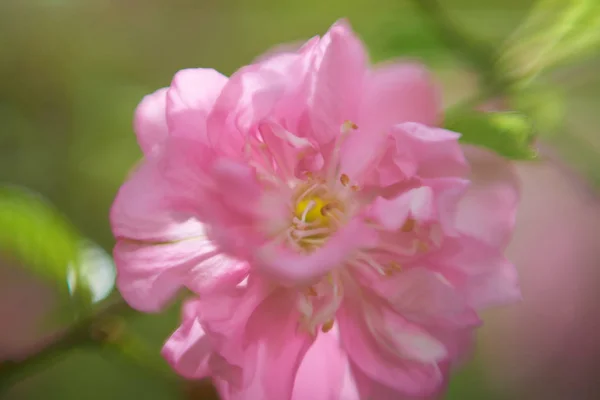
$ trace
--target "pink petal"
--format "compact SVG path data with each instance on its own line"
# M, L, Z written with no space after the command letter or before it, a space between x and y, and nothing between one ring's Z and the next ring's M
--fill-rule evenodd
M412 400L416 399L423 400L442 400L449 378L448 368L445 363L440 368L445 379L443 383L431 395L414 397L416 396L406 396L400 395L398 391L394 388L383 384L371 378L362 372L361 369L354 365L352 365L352 374L357 388L360 395L356 398L365 399L388 400ZM352 396L351 400L355 400ZM341 399L346 400L346 398Z
M158 158L154 155L141 163L119 190L110 212L110 220L113 233L115 237L132 239L138 241L170 242L195 236L204 232L203 225L190 214L179 212L171 207L165 199L165 194L169 192L170 186L160 172Z
M338 336L337 327L335 327L327 333L319 333L316 339L307 352L299 368L294 385L292 400L336 400L340 399L347 400L359 400L346 397L341 397L343 386L348 374L348 361L339 341Z
M516 269L503 255L501 250L474 238L466 236L446 239L439 255L433 255L429 263L433 265L438 265L437 269L464 295L470 306L479 309L498 304L504 304L520 300L520 291Z
M369 177L380 161L388 147L388 138L385 132L373 132L360 128L356 131L350 132L343 143L340 154L340 172L348 176L351 182L361 185L372 182L366 182Z
M210 292L217 291L234 286L243 280L248 274L250 266L246 263L240 261L218 252L214 244L210 243L210 245L213 249L209 258L205 258L200 264L192 268L189 273L185 283L189 289L200 295L205 295ZM207 247L208 242L203 245ZM200 245L197 250L200 251Z
M348 120L355 120L358 116L358 108L367 67L368 59L362 42L356 37L348 23L344 21L340 21L333 25L314 50L315 55L313 78L309 102L309 116L314 139L321 144L331 141L339 132L341 124Z
M468 298L468 302L479 309L509 304L522 300L522 297L519 282L519 277L515 266L507 260L505 260L494 267L490 272L479 275L473 278L469 283L469 290L467 292Z
M423 178L437 178L455 176L463 176L469 169L458 141L459 135L453 132L438 128L432 128L418 123L408 122L396 125L392 129L390 139L392 144L379 167L380 184L385 186L396 183L400 178L417 176Z
M302 110L298 106L299 97L305 89L305 78L308 65L308 56L294 53L283 53L267 59L257 64L253 64L242 68L233 74L224 88L207 120L210 141L214 147L222 149L229 154L239 154L245 142L244 136L258 124L262 119L270 118L281 122L286 121L288 126L292 126Z
M246 328L246 342L249 347L263 346L264 352L264 360L260 378L264 387L265 395L264 400L290 400L292 397L295 378L301 363L312 342L312 338L310 334L299 329L299 323L300 313L294 312L295 296L285 289L274 293L260 305L256 309L248 321Z
M324 275L341 264L361 248L372 247L376 240L376 233L360 220L355 219L339 230L328 240L324 246L306 255L270 243L257 251L256 267L273 278L278 280L282 283L292 285L306 283Z
M374 297L363 304L363 313L364 321L369 333L382 350L392 357L397 357L403 360L426 364L437 363L445 360L449 354L443 344L421 327L408 321L402 314L390 307L386 300Z
M251 354L248 358L242 342L245 340L246 326L250 317L259 306L272 293L272 288L268 282L252 274L246 283L225 290L208 293L198 299L199 309L204 327L213 339L214 349L233 364L242 365L249 358L251 359L257 354Z
M210 376L219 382L226 382L227 386L238 387L243 386L243 379L244 371L238 366L230 363L214 351L213 339L205 333L201 325L200 305L197 300L190 300L184 303L182 325L166 342L161 352L163 356L179 374L188 379L198 379Z
M168 133L166 118L166 102L167 88L162 88L151 94L144 97L138 106L135 112L134 122L134 126L139 146L145 154L150 154L155 146L161 143L167 137Z
M198 319L197 306L194 300L185 302L184 309L184 315L182 324L167 341L164 346L161 353L176 371L187 379L197 379L206 377L210 375L209 364L209 359L212 353L212 347L209 339L206 335Z
M418 63L393 63L380 66L367 75L360 111L360 116L357 123L361 128L373 134L382 131L386 131L396 124L406 122L416 122L434 127L439 122L441 111L441 97L426 68Z
M281 44L275 46L269 49L264 53L253 60L253 64L260 63L268 60L279 55L287 53L292 53L303 52L307 46L309 46L319 41L319 37L317 36L307 41L298 41Z
M305 138L299 137L288 131L278 124L273 122L265 122L259 125L259 129L262 138L270 154L275 161L279 171L280 177L287 180L297 175L297 168L302 159L310 153L314 154L316 150L313 144Z
M386 199L382 197L378 197L372 205L371 212L372 217L382 226L391 231L396 231L401 228L407 219L411 217L419 221L428 221L434 216L433 191L428 187L423 187L409 190L392 199Z
M209 250L213 248L204 236L192 239L172 242L162 244L150 242L132 242L125 239L118 240L113 252L115 263L117 267L117 285L122 296L132 307L145 312L159 312L170 301L185 284L191 270L199 265L214 254ZM235 263L231 266L235 268Z
M168 183L169 189L164 195L163 201L173 208L194 215L211 226L211 238L222 246L235 245L241 252L245 246L234 244L242 238L244 243L256 239L251 235L253 219L260 211L260 185L257 180L255 170L246 164L230 158L219 155L206 145L195 140L177 137L169 139L164 148L164 155L161 160L160 167L162 175ZM237 254L235 249L222 247L223 251ZM231 229L240 230L238 235L233 235Z
M382 279L372 286L380 295L389 302L391 306L406 318L414 322L427 323L439 321L454 321L459 316L463 315L468 305L457 290L440 274L421 267L411 267L400 274Z
M215 182L218 186L218 192L222 199L231 211L251 217L258 212L257 205L260 200L262 189L256 175L256 170L248 165L225 158L217 158L214 162L210 170L212 176Z
M206 140L206 120L217 99L229 79L213 69L196 68L180 70L174 77L167 94L167 121L170 130L173 134L195 138L199 140Z
M123 296L131 306L142 311L152 312L159 311L185 284L202 293L241 280L246 272L247 265L220 255L220 252L206 236L205 227L193 215L175 210L167 200L171 186L159 169L158 152L142 163L120 190L111 209L111 224L117 243L114 249L114 257L117 268L117 284Z
M335 329L326 334L320 333L308 350L301 363L294 382L292 400L298 400L310 399L315 400L359 400L349 369L349 364L341 347ZM262 383L270 366L266 365L267 353L262 345L257 364L246 365L246 370L255 369L254 379L246 387L236 388L231 383L221 379L216 379L216 384L222 399L233 400L266 399L266 386Z
M458 178L449 177L447 178L436 178L423 180L422 184L431 188L433 192L433 196L437 213L437 219L444 233L449 236L457 236L457 216L459 204L468 188L470 184L469 180Z
M519 179L513 165L507 160L487 150L466 146L465 150L472 169L471 179L472 185L460 202L457 215L457 229L499 248L505 248L510 240L515 224L517 208L520 198Z
M132 307L145 311L157 311L182 287L185 273L189 269L198 264L207 254L202 252L202 246L205 242L204 227L192 216L173 211L162 199L167 186L158 173L155 160L151 159L144 161L120 190L111 209L111 226L117 241L114 251L114 256L117 269L117 283L122 294Z
M358 314L358 310L352 310L347 306L343 306L338 313L338 320L342 344L352 362L354 367L360 370L369 379L394 389L399 395L416 396L425 396L430 395L438 390L443 381L443 375L436 363L425 364L394 357L380 349L371 336L364 325L363 318Z

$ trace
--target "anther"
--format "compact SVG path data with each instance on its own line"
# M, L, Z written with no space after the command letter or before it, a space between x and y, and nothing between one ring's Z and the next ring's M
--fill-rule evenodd
M397 272L401 272L402 271L402 267L398 262L394 261L393 261L389 263L389 266L387 270L386 268L386 275L388 276L392 275Z
M347 186L348 185L350 180L348 176L349 175L343 174L340 177L340 181L343 186Z
M329 332L333 327L334 323L334 320L332 319L323 324L321 328L322 332L325 333Z
M426 242L420 241L419 241L417 245L417 248L418 252L423 253L429 251L429 246Z
M408 218L405 222L401 228L401 231L404 232L410 232L414 230L415 226L415 220L411 218Z
M335 203L328 203L322 207L320 211L322 216L327 216L328 212L332 210L336 207Z
M343 123L340 129L341 132L343 133L347 133L351 131L352 130L357 130L358 128L358 127L354 122L350 121L347 121Z

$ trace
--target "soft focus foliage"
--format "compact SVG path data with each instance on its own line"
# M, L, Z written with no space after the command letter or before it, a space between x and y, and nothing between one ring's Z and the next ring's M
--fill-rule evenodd
M567 63L572 63L594 54L600 46L600 3L594 0L542 0L537 2L528 17L510 37L501 53L503 66L518 79L524 78L529 81L546 70Z
M37 275L57 284L58 289L66 293L68 289L67 284L67 279L69 272L74 276L80 276L80 267L79 236L74 229L58 212L39 196L17 187L5 186L0 188L0 249L16 258L19 262L28 267ZM85 284L79 287L72 285L71 292L82 291L85 297L88 289Z
M534 128L529 120L525 115L515 112L482 112L473 111L460 113L457 115L451 114L447 116L444 125L448 129L461 133L460 142L488 148L506 158L516 160L530 160L535 158L537 154L533 147Z

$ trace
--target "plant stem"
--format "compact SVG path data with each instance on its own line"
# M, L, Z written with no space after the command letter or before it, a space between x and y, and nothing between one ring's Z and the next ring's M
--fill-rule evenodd
M7 361L0 363L0 393L6 390L21 379L39 371L49 363L67 354L67 352L77 347L93 345L103 345L116 339L110 336L115 332L110 332L111 326L105 322L133 311L122 300L118 300L76 323L52 339L39 350L21 360L13 361Z

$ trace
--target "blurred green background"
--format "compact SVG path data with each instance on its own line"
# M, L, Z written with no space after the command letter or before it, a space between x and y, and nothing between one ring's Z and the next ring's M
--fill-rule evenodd
M407 0L307 0L287 2L263 0L1 0L0 5L0 182L20 185L42 194L85 236L109 252L113 244L107 213L118 188L140 155L131 126L134 108L144 95L169 84L172 75L180 68L200 66L213 67L227 75L278 43L302 40L324 32L337 18L346 17L368 45L374 62L396 57L416 57L428 62L445 88L445 103L450 104L473 93L475 79L458 57L443 46ZM189 393L187 386L167 371L158 376L155 366L160 345L178 323L178 306L161 315L134 315L130 327L150 351L132 361L106 349L77 349L38 375L33 376L1 395L3 399L146 399L203 398ZM543 102L550 116L565 118L554 131L542 132L542 143L592 185L600 179L598 171L600 136L595 133L599 125L600 57L591 56L540 77L549 91ZM516 29L533 2L526 0L444 0L442 4L464 30L496 49ZM529 399L487 385L482 369L490 367L476 362L454 381L448 399ZM20 297L1 297L27 317L30 304L42 301L35 297L45 290L19 277ZM22 325L31 328L44 326L40 315L54 310L37 308L29 317L37 322ZM0 322L3 332L16 329L8 314ZM0 291L8 292L7 285L18 285L12 281L0 281ZM13 345L0 342L0 347Z

